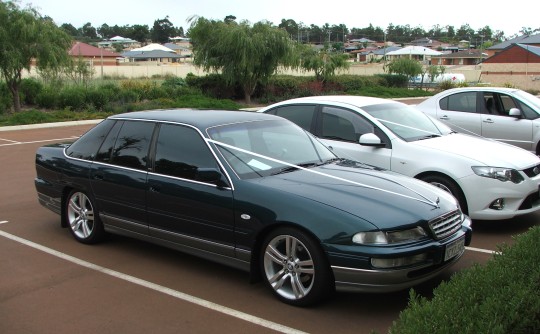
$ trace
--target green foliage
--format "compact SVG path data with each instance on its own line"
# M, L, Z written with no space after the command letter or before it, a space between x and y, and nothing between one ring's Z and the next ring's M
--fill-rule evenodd
M59 96L59 108L67 108L73 110L81 110L85 107L86 103L86 89L83 87L79 87L76 86L72 87L68 87L60 91Z
M382 79L382 85L386 87L406 88L408 85L408 78L406 75L396 74L377 74L376 77L378 77Z
M43 84L39 81L33 78L26 78L21 81L20 92L24 97L23 101L25 104L34 105L37 103L37 98L43 88Z
M258 83L264 83L275 73L279 66L286 67L292 66L294 62L293 51L293 44L286 31L280 29L267 22L258 22L252 26L246 21L239 23L232 21L227 22L210 20L200 17L193 21L190 30L190 37L193 44L194 63L209 71L220 72L227 84L231 86L237 83L243 88L245 100L249 104Z
M236 96L235 91L235 87L227 82L224 77L220 74L211 74L199 77L189 73L186 77L186 82L188 86L199 90L204 94L214 98L233 98Z
M340 69L345 69L349 67L348 59L348 55L341 53L337 53L326 50L317 50L309 45L301 45L298 52L300 53L301 60L300 67L306 71L313 71L318 81L326 82L335 76L336 72Z
M45 86L38 95L36 100L38 107L46 109L57 109L60 103L59 91L52 86Z
M422 73L422 65L417 60L406 58L401 57L393 60L387 65L387 70L389 74L399 74L407 76L409 78L414 77Z
M64 30L57 27L52 20L41 17L37 11L29 6L23 9L19 8L16 2L0 2L0 46L0 76L5 79L13 98L13 106L16 113L21 110L19 91L23 69L29 70L33 60L35 60L38 68L55 68L63 66L69 58L67 51L71 45L71 38Z
M10 97L10 93L8 88L5 82L0 82L0 114L6 113L9 112L12 106L12 98Z
M492 333L496 334L529 333L540 333L540 253L537 246L540 235L540 226L535 226L526 233L515 237L515 242L513 246L504 245L500 247L500 253L483 266L477 265L455 274L448 283L443 283L434 290L434 297L430 300L419 296L412 290L408 307L400 315L399 320L394 323L390 330L390 334L423 333Z

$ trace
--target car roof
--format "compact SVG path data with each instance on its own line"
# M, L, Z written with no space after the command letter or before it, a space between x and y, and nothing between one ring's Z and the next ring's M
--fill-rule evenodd
M387 99L371 97L362 96L344 95L324 95L322 96L315 96L298 98L292 99L275 104L275 105L284 104L307 103L341 103L353 105L358 107L362 107L370 105L382 104L391 103L400 103L398 102Z
M266 120L282 120L282 118L273 115L244 111L216 110L179 109L162 109L160 110L152 110L132 112L115 115L108 118L113 119L126 119L181 123L192 125L202 130L215 126L233 123Z
M491 92L498 92L509 93L513 92L520 91L520 90L516 88L500 87L460 87L458 88L454 88L443 91L442 93L446 94L460 92L480 91Z

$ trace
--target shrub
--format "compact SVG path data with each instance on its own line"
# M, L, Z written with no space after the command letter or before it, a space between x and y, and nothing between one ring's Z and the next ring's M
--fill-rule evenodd
M95 88L86 90L86 101L85 99L87 105L91 106L97 110L104 110L104 109L114 95L114 92L106 87L99 87Z
M68 87L62 90L59 95L59 108L68 108L72 110L82 110L86 103L86 90L84 87L76 86Z
M540 239L540 226L535 226L526 233L515 237L515 242L513 246L504 245L499 248L500 252L484 266L475 265L454 275L448 283L443 283L435 289L432 301L420 296L411 291L409 304L390 329L390 333L504 333L540 333L540 255L537 244Z
M227 85L223 77L219 74L211 74L204 76L198 77L191 73L186 76L186 83L191 87L199 89L202 93L208 96L215 98L221 99L226 98L233 99L238 96L236 87Z
M37 103L38 107L46 109L54 109L58 107L60 98L59 95L59 91L51 86L47 86L38 94L37 99Z
M5 113L11 110L12 105L13 103L12 96L10 92L6 83L4 82L0 82L0 113Z
M30 105L37 105L37 98L39 94L43 88L43 84L39 81L35 79L31 78L26 78L21 81L20 91L19 91L24 97L24 101L20 102Z

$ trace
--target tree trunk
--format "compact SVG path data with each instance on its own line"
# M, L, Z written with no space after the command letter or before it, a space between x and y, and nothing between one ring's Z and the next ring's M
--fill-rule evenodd
M250 105L251 103L251 94L249 92L245 91L244 93L245 99L246 104Z
M13 107L15 113L19 112L21 111L21 107L19 91L19 87L18 83L12 81L8 83L8 87L12 95Z

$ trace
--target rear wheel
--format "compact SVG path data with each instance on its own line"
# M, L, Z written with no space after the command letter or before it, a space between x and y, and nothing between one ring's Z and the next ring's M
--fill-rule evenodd
M428 175L420 178L421 180L450 193L457 199L462 211L466 214L468 213L468 209L467 205L466 200L460 188L454 181L449 178L444 176L434 175Z
M77 241L88 244L96 243L102 240L104 235L104 231L103 226L99 218L98 213L93 202L88 195L81 191L73 190L68 196L65 206L65 215L70 231Z
M333 283L329 265L323 252L317 242L300 230L289 228L280 228L269 234L264 241L261 262L261 270L267 284L281 301L292 305L301 306L311 305L324 299L333 289Z

